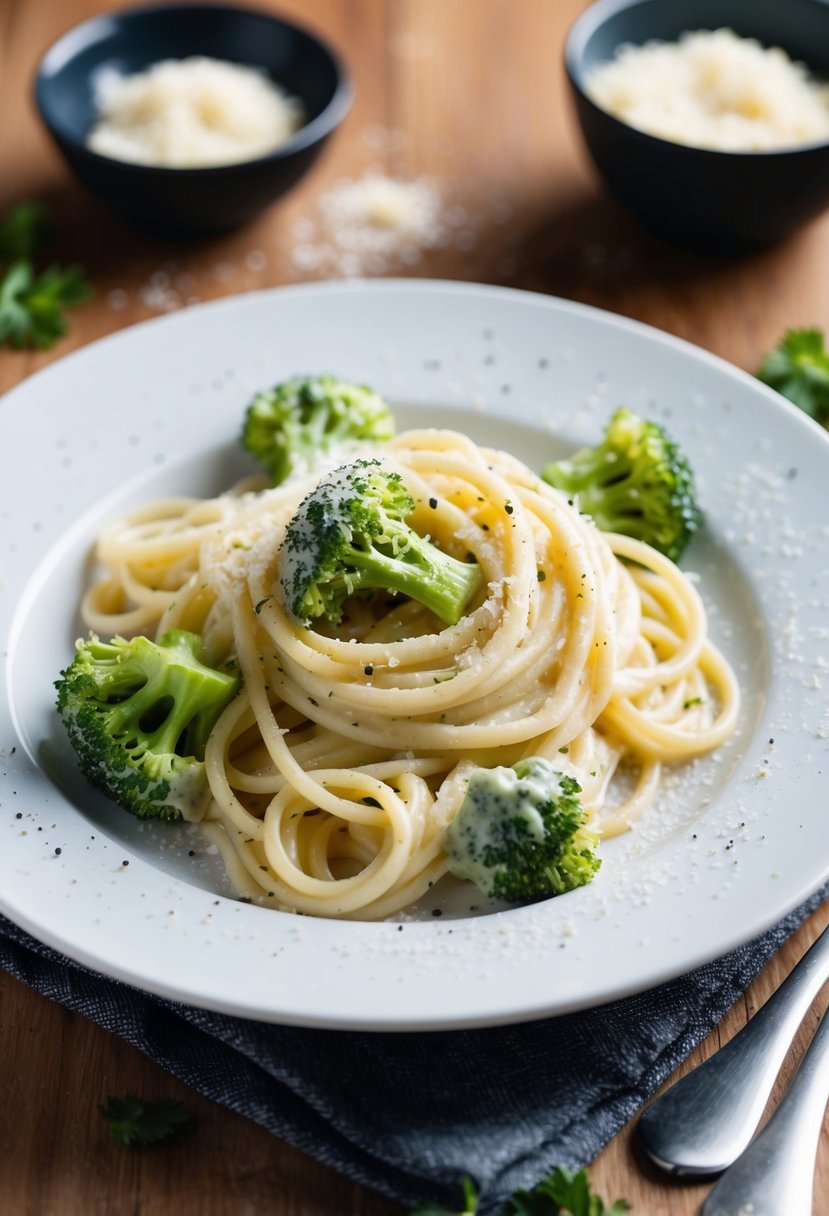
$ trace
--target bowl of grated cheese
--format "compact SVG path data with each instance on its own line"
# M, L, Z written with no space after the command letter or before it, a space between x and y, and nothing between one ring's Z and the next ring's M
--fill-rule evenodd
M339 56L314 33L270 13L216 4L175 4L99 14L66 32L42 57L35 80L35 100L42 119L70 168L88 189L134 226L172 237L203 236L235 229L279 198L305 174L350 107L351 84Z
M580 127L592 159L612 194L648 228L677 243L711 253L738 253L779 241L829 206L829 2L823 0L609 0L597 0L572 25L565 47L565 62Z

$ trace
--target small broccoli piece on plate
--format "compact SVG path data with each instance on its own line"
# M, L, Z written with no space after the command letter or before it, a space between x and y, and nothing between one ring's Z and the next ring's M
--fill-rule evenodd
M56 683L58 710L85 777L126 810L143 819L199 819L210 796L203 762L205 745L216 720L237 691L238 677L203 665L200 660L201 639L193 633L172 630L156 643L141 635L129 641L117 636L107 643L94 636L79 643L75 657Z
M285 602L295 617L304 621L323 618L335 623L341 619L344 601L352 596L381 590L408 596L432 610L446 625L456 623L483 579L478 564L462 562L441 551L406 522L415 505L399 474L384 469L379 461L359 459L327 474L301 504L288 526L280 551L280 583Z
M586 826L586 817L579 798L582 789L575 779L563 774L544 758L532 757L510 766L475 770L469 780L461 808L445 830L443 842L454 876L473 882L485 895L510 902L525 902L552 897L591 882L601 864L595 852L599 837Z
M281 484L296 470L313 470L323 460L360 443L377 443L389 440L395 433L395 423L389 406L381 396L368 387L349 383L331 375L295 377L257 394L247 408L241 438L241 445L266 467L275 485Z
M628 535L647 543L674 561L678 560L701 523L701 514L697 501L693 472L684 454L658 423L645 420L626 408L620 408L611 416L602 441L596 447L579 449L568 459L551 462L542 469L541 478L577 501L578 509L592 517L600 530Z

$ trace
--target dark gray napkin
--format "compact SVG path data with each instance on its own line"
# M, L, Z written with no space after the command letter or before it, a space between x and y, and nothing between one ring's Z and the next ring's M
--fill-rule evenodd
M460 1177L468 1173L480 1187L484 1216L494 1213L512 1189L530 1186L557 1164L577 1168L589 1162L720 1019L805 916L829 895L829 886L767 934L722 959L656 989L593 1010L522 1025L454 1032L386 1034L327 1031L270 1025L203 1011L152 996L94 973L60 956L0 917L0 964L35 990L120 1035L195 1090L261 1124L296 1147L360 1183L411 1206L429 1199L457 1203Z

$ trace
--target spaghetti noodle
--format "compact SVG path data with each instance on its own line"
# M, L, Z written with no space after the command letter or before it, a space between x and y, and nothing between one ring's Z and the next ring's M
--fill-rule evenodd
M387 917L419 900L449 869L442 834L460 807L469 772L539 755L578 780L592 826L606 836L626 830L657 797L662 765L683 762L721 745L735 726L740 695L733 672L707 636L705 608L692 582L668 559L632 538L604 533L516 458L448 430L409 430L371 452L401 476L416 502L410 524L455 558L475 557L485 586L457 624L445 627L418 603L385 597L352 601L339 626L310 628L292 616L278 590L279 548L291 517L320 475L296 475L274 490L247 484L215 499L170 498L137 511L104 531L96 554L105 571L81 604L85 624L102 635L187 629L203 636L206 662L216 664L234 655L243 676L242 689L214 726L204 757L212 798L201 826L220 849L231 879L242 894L272 906L315 915L367 919ZM636 775L623 797L613 792L622 769Z

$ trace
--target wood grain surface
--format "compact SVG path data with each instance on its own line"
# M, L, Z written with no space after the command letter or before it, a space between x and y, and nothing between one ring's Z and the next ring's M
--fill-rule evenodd
M567 96L561 57L566 30L584 0L282 0L278 7L324 33L341 50L354 76L357 100L343 128L299 188L246 229L220 240L172 245L131 234L73 182L39 123L30 96L35 65L50 41L77 21L104 8L93 0L0 0L0 210L21 199L46 199L62 233L59 257L84 264L95 286L95 300L72 315L71 333L48 353L0 351L0 391L12 387L39 367L103 335L173 308L234 293L348 272L348 266L322 266L308 251L308 232L320 233L321 198L337 183L371 170L432 181L452 212L458 238L402 265L392 257L377 272L510 284L598 305L678 334L750 370L788 326L818 325L829 331L829 214L774 249L737 260L706 259L684 253L645 234L604 195L582 148ZM256 1126L190 1092L127 1045L2 975L0 987L0 1215L20 1216L396 1216L400 1207L333 1174ZM687 1216L698 1211L707 1186L664 1182L635 1159L626 1128L591 1165L594 1186L606 1199L628 1196L636 1216ZM195 1118L181 1139L153 1152L112 1149L96 1107L109 1094L129 1091L182 1098ZM736 1031L773 990L829 919L822 908L799 931L687 1065L705 1056ZM829 1215L829 1141L825 1127L816 1180L816 1214ZM819 1004L796 1042L780 1083L790 1075L823 1007Z

